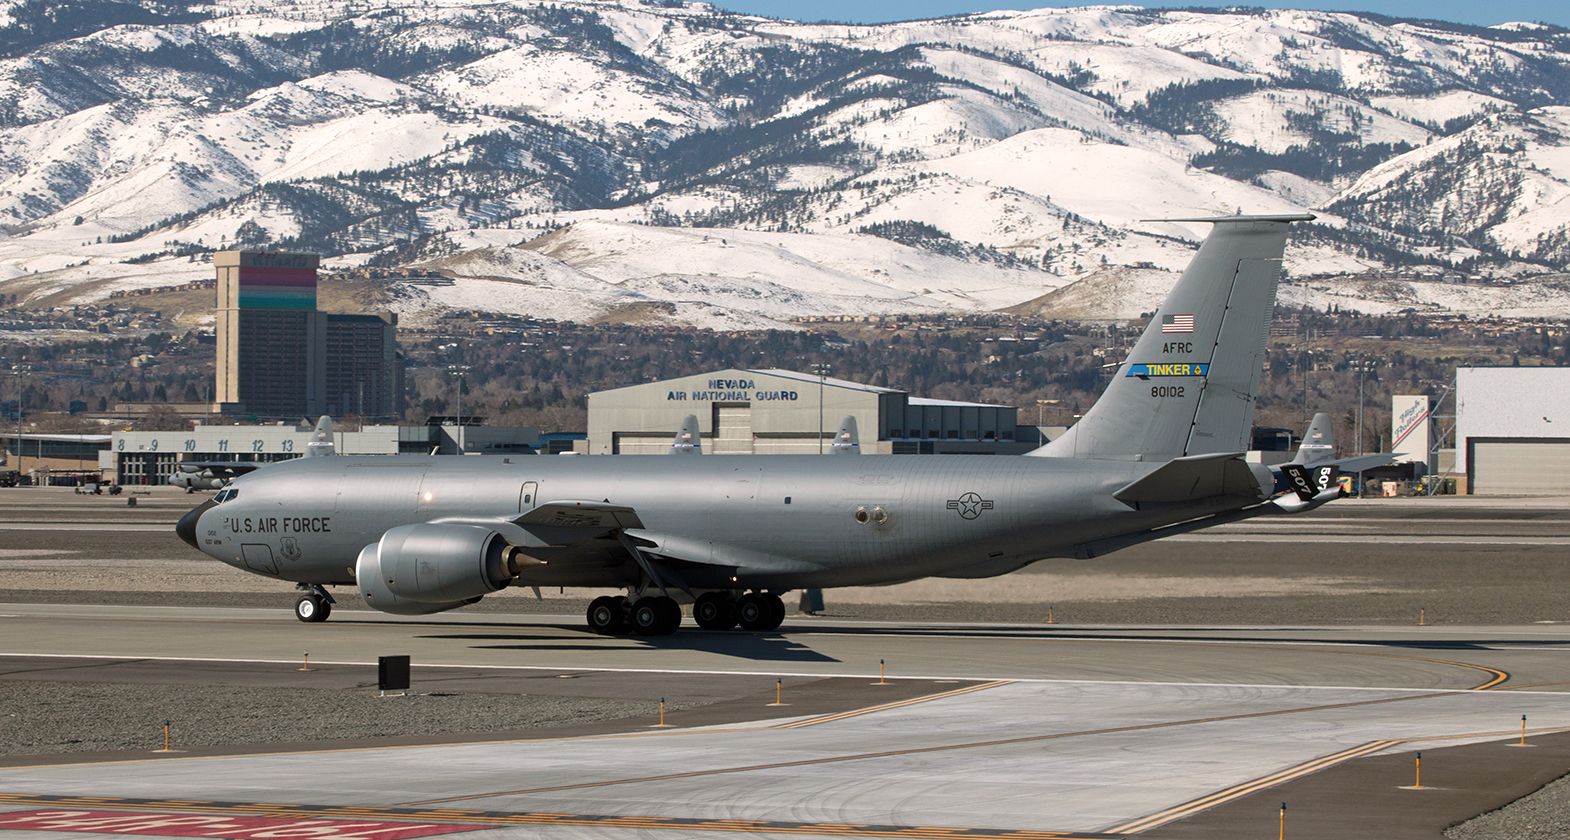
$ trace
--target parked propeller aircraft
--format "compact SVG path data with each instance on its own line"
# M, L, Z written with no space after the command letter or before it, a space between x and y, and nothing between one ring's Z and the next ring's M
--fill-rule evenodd
M588 626L601 633L665 634L679 627L684 602L704 629L773 630L785 616L781 593L796 589L889 584L925 577L976 578L1005 574L1047 558L1100 556L1119 548L1253 517L1303 512L1339 497L1334 465L1288 465L1293 492L1276 494L1277 471L1246 460L1265 343L1288 227L1310 215L1208 217L1214 227L1098 402L1064 435L1027 455L1014 457L614 456L573 458L396 456L299 459L248 475L180 519L176 531L188 544L239 569L299 583L296 614L302 621L323 621L333 602L326 586L356 586L370 607L391 613L417 616L462 607L511 585L623 588L625 595L596 598L587 609ZM699 452L698 436L675 442Z
M173 486L184 488L188 494L200 490L217 490L227 486L233 479L267 465L263 462L245 461L180 461L167 478L167 483Z

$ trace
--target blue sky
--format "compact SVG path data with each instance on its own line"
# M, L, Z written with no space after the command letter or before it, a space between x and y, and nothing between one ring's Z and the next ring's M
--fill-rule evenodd
M1507 21L1535 20L1570 27L1570 4L1562 0L1497 0L1487 3L1465 0L1367 0L1359 2L1276 0L1272 2L1204 2L1200 0L1180 2L1146 2L1137 4L1151 7L1256 5L1277 8L1327 9L1365 11L1399 17L1417 17L1486 25ZM1024 2L976 2L972 0L855 0L835 2L826 0L709 0L721 8L750 13L801 20L832 20L866 23L933 17L998 9L1026 9L1046 6L1083 5L1079 3Z

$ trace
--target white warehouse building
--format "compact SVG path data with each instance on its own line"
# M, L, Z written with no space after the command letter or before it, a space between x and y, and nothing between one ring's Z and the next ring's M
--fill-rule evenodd
M1467 493L1479 495L1559 495L1565 493L1564 477L1570 473L1570 367L1458 367L1456 373L1456 472L1465 476Z
M107 452L99 459L106 479L128 485L164 484L180 461L270 463L304 456L314 430L304 425L209 425L198 423L192 429L177 431L114 431ZM532 427L494 427L477 425L478 418L466 418L461 427L448 417L435 417L426 425L367 425L355 430L336 429L333 436L336 453L344 455L378 455L452 453L460 449L473 454L521 454L549 448L548 438Z
M899 390L788 370L732 368L592 393L587 397L588 433L585 451L591 454L666 454L686 415L697 416L704 452L739 454L816 454L825 450L846 415L856 419L862 454L1012 454L1028 451L1039 444L1035 426L1017 427L1017 408L1010 406L918 398Z

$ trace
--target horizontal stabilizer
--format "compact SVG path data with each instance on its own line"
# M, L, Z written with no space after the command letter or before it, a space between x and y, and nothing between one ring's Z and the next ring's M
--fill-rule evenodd
M1401 453L1377 453L1343 458L1329 463L1338 468L1341 474L1355 473L1392 464Z
M1225 496L1262 497L1260 484L1242 453L1220 453L1182 457L1167 462L1151 473L1133 482L1114 493L1115 498L1126 503L1147 502L1178 502Z

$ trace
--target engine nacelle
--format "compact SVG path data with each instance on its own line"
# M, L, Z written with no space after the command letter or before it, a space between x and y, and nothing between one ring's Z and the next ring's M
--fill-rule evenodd
M356 575L359 591L371 607L392 614L421 615L453 609L478 601L483 596L507 587L516 575L513 550L499 533L471 525L418 524L397 527L387 531L377 543L365 546L357 558Z

